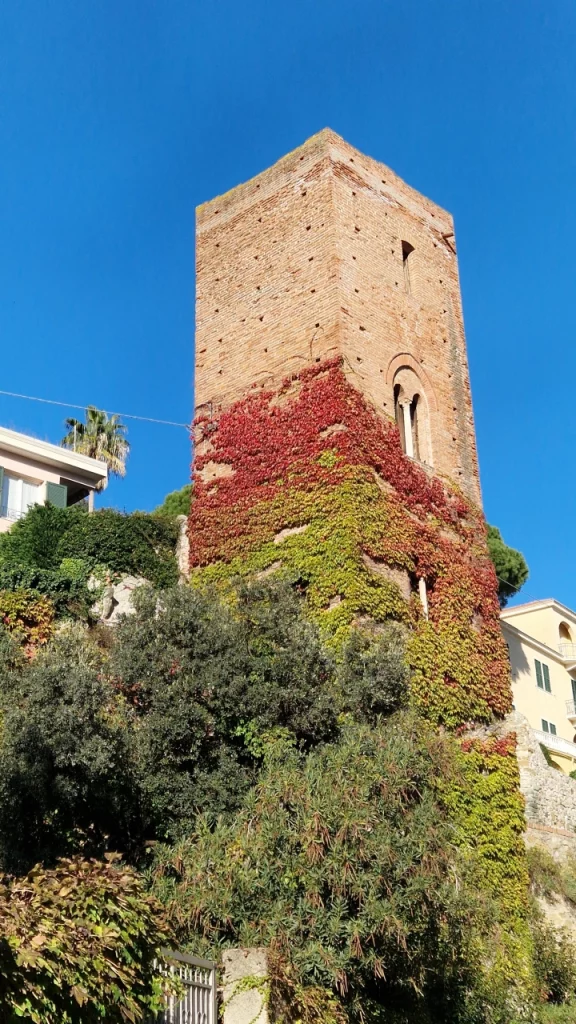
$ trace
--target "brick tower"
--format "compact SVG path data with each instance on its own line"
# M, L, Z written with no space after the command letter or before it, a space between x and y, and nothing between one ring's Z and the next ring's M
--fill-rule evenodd
M340 356L345 376L380 416L397 418L404 449L437 474L451 479L478 505L480 490L452 216L405 184L385 166L359 153L329 129L323 131L254 179L198 208L197 230L196 409L216 415L256 387L273 388L304 367Z
M499 916L493 971L521 989L532 984L526 916L527 877L514 735L495 723L512 707L508 660L501 632L494 570L488 554L482 513L453 227L450 215L410 188L383 165L363 156L327 129L251 181L199 208L198 224L195 484L189 530L192 582L219 583L238 576L282 576L304 593L308 612L337 658L355 626L369 635L388 619L402 623L410 674L410 701L424 717L461 735L458 773L443 790L456 841L478 850L483 886L492 893Z

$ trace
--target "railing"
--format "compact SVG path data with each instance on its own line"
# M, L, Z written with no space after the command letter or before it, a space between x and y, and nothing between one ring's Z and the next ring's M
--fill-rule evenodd
M26 513L25 511L8 508L7 506L0 506L0 518L8 519L14 521L15 521L23 517Z
M552 751L566 755L572 758L576 761L576 743L571 742L551 733L538 730L533 730L537 740Z
M559 646L559 652L561 656L564 660L576 661L576 643L560 643Z
M566 703L566 714L569 719L576 718L576 700L567 700Z
M184 993L180 998L168 997L166 1009L155 1020L154 1024L218 1024L216 964L211 961L200 959L190 955L176 953L169 950L162 950L163 960L156 963L157 970L164 976L177 978L184 987Z

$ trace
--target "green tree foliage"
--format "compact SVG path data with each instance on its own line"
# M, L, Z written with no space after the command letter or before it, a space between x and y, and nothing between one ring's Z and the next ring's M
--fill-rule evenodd
M350 639L344 650L339 672L340 704L342 709L352 714L355 720L373 723L381 716L388 715L405 704L407 699L409 672L405 662L406 632L400 624L393 622L382 628L374 635L364 631L356 630L351 633Z
M511 1019L495 1013L497 997L491 993L494 1017L482 1011L489 994L477 959L479 935L489 925L454 851L452 831L437 797L435 778L452 773L451 743L410 713L402 712L374 728L355 724L347 725L339 742L317 747L307 755L280 741L268 746L266 769L237 817L210 830L199 823L193 835L178 845L157 850L154 875L157 892L166 904L181 941L215 952L222 946L267 946L273 949L280 988L292 992L282 1020L369 1021L407 1019L388 1015L401 1006L411 1020L482 1022ZM322 1014L305 1011L319 1004L318 989L338 1000L340 1012L324 1003Z
M287 585L257 583L241 586L232 603L224 604L215 594L186 588L168 590L159 602L154 590L140 591L135 600L137 612L119 625L111 660L113 676L133 705L139 720L136 734L139 769L156 828L160 833L190 826L199 810L224 811L237 807L247 788L254 782L261 756L263 733L282 727L306 747L335 734L337 727L330 665L314 627L304 618L299 601Z
M139 791L134 776L126 714L110 683L103 678L96 650L85 647L83 640L58 638L49 650L29 663L17 659L4 640L5 658L0 657L0 862L4 870L22 873L38 860L52 864L57 857L80 849L95 856L112 847L133 853L141 841L141 820Z
M77 565L84 564L86 577L96 568L104 567L114 573L140 575L160 586L167 586L178 581L178 569L174 552L178 535L178 524L172 519L139 512L127 514L106 507L90 515L86 509L78 507L59 509L51 505L34 507L5 534L0 535L0 573L15 573L14 566L37 570L47 570L59 574L59 578L38 577L38 589L52 598L67 589L71 600L78 596L72 582L80 583ZM66 577L70 582L66 588L62 582ZM75 572L70 569L71 559L75 564Z
M141 881L131 869L117 865L112 855L106 864L78 859L60 861L52 871L37 867L24 878L0 878L0 1018L4 1024L26 1021L30 1024L124 1024L146 1020L161 1007L161 981L153 969L153 960L169 937L159 905L144 889Z
M507 603L508 599L522 587L528 578L529 570L523 555L518 551L505 544L498 528L488 525L487 532L488 549L498 578L498 593L500 604L503 608Z
M186 484L181 489L169 493L165 498L162 504L155 509L156 515L165 515L169 516L182 515L189 516L192 498L192 484Z
M87 406L84 422L71 417L66 420L67 433L61 442L62 446L70 448L79 453L106 463L110 474L123 477L126 471L126 461L129 453L130 445L126 437L127 428L116 414L109 415L93 406ZM103 481L96 486L98 490L104 489L107 483Z
M113 631L105 630L106 649L98 647L99 631L86 631L73 622L58 631L50 645L31 662L23 658L9 637L0 629L0 867L21 872L40 859L50 864L59 856L81 851L100 856L106 849L118 849L136 861L142 852L144 841L189 830L202 810L212 815L237 809L260 771L267 734L280 731L304 750L338 735L339 700L334 666L323 650L316 629L303 617L299 600L288 586L263 582L242 587L225 603L215 594L177 586L163 591L145 588L138 593L137 610Z

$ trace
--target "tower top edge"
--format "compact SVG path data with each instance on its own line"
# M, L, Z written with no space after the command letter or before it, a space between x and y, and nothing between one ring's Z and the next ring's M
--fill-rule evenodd
M327 165L350 164L349 172L357 176L359 184L374 189L374 182L370 180L380 175L378 183L387 187L384 191L392 197L399 191L410 201L409 205L417 203L423 206L427 212L452 229L452 214L410 185L383 162L367 155L353 146L331 128L325 127L310 137L297 147L257 174L227 191L199 205L196 210L197 226L199 230L209 221L221 214L225 214L239 205L250 205L262 198L260 190L264 183L273 180L304 177L311 168L324 160Z

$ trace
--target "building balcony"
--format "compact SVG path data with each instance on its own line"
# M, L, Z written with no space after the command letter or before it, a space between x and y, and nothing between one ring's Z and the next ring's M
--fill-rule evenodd
M567 668L571 668L576 666L576 643L564 642L559 644L558 648L560 656L565 663Z
M571 742L551 733L538 730L534 730L534 734L538 742L542 744L546 747L553 753L557 753L570 758L576 763L576 743Z
M566 714L569 720L572 724L576 725L576 703L574 700L566 701Z

